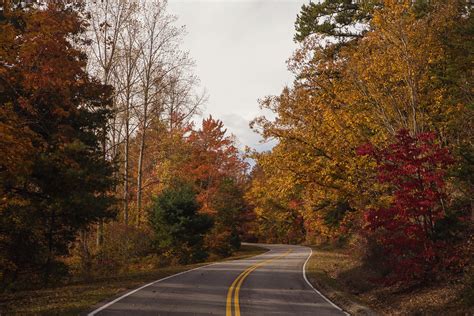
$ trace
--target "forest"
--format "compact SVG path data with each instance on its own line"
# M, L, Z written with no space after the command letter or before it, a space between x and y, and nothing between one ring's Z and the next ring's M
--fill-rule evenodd
M255 209L257 235L265 236L269 241L318 243L335 241L363 247L368 261L386 271L386 281L422 279L440 270L461 268L464 264L473 216L473 96L472 92L473 30L472 8L465 1L363 2L358 5L342 1L327 1L322 4L310 4L303 7L296 21L295 39L302 45L287 62L297 79L279 95L264 98L260 105L276 113L275 121L258 116L251 124L266 138L277 138L278 144L271 152L253 153L258 165L252 172L252 184L246 194Z
M81 279L89 280L105 275L117 275L131 270L192 264L231 256L245 242L323 245L345 249L359 258L365 267L377 273L376 284L420 285L432 280L462 278L466 302L474 303L474 193L473 82L474 22L470 0L362 1L328 0L303 5L295 21L294 41L299 45L286 64L296 80L277 95L262 96L260 107L273 115L256 117L249 125L266 140L276 144L270 151L241 150L221 120L212 116L200 117L208 95L202 88L191 56L181 47L186 31L178 25L165 0L69 1L21 1L3 0L0 15L0 293L45 288Z

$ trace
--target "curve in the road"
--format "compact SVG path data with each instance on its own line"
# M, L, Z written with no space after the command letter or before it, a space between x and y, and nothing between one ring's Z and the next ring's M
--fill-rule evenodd
M248 315L305 315L332 316L349 315L316 290L307 279L305 272L305 267L311 255L311 249L303 246L257 244L262 247L269 248L269 252L251 258L217 263L186 271L147 284L97 308L87 315L220 315L233 316Z

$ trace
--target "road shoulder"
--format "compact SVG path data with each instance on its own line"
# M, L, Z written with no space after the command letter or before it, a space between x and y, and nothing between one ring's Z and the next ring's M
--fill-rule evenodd
M306 265L306 275L308 280L314 288L329 300L342 309L352 315L370 316L379 314L369 307L356 297L345 289L337 282L336 278L331 277L330 273L331 268L339 264L344 262L342 254L331 251L323 250L319 247L312 247L312 254Z

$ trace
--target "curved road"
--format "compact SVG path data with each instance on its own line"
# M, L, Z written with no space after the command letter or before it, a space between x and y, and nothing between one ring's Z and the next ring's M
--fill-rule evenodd
M302 315L333 316L348 315L317 292L307 281L303 271L304 266L311 252L310 248L293 245L267 245L259 244L258 246L270 249L266 253L250 258L213 264L171 276L146 285L139 289L129 292L89 313L89 315L222 315L229 316L252 315Z

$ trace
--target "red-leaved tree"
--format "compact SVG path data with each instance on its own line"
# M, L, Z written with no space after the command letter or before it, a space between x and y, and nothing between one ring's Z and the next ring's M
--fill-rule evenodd
M360 155L367 155L375 159L377 163L378 173L377 181L388 186L392 199L389 206L368 210L365 215L367 229L367 233L376 243L382 247L384 254L383 262L390 272L386 278L386 282L406 281L426 278L448 262L450 258L450 251L449 246L445 241L436 239L436 224L446 216L445 172L447 167L454 162L448 151L436 142L434 133L423 133L412 137L407 130L400 130L396 137L396 141L385 148L376 148L370 144L363 145L356 152Z

